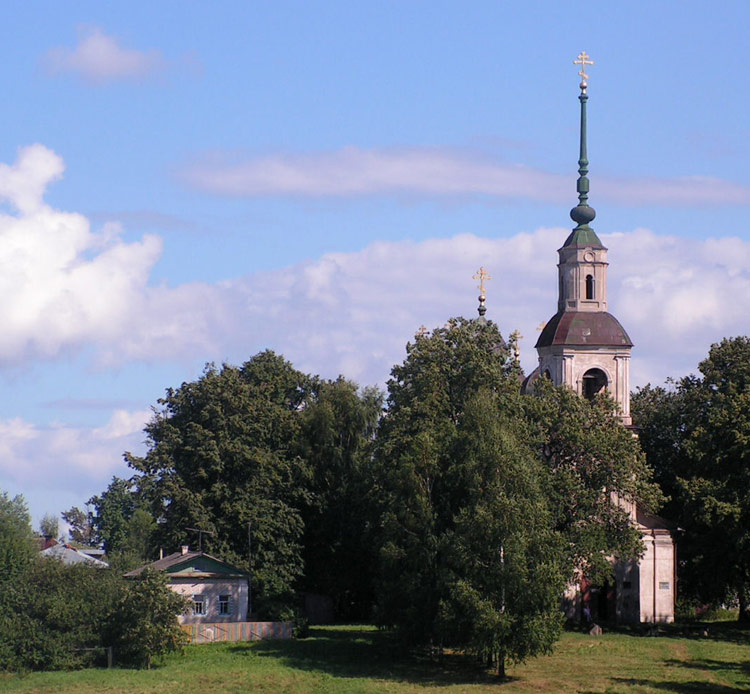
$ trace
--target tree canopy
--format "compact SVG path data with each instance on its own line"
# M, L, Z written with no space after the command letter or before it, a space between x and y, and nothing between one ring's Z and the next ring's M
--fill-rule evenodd
M646 386L633 397L634 420L640 428L643 445L663 487L672 498L667 511L684 530L679 539L682 593L702 601L719 603L734 599L739 603L741 620L750 620L750 495L747 491L750 487L750 337L726 338L712 346L706 359L698 365L700 376L690 376L662 387Z
M506 659L517 660L548 650L560 631L559 601L565 584L581 570L595 576L611 573L610 557L635 558L642 552L639 533L631 525L622 502L655 504L660 499L634 437L616 420L613 402L602 399L590 404L567 389L541 383L535 396L521 396L516 365L494 323L457 318L408 344L406 361L394 368L388 386L387 411L378 434L376 452L384 502L383 560L379 607L379 621L396 626L408 643L451 645L496 658L501 670Z
M369 490L362 480L367 468L367 451L382 407L380 394L373 389L359 393L356 385L345 380L327 381L303 374L278 355L265 350L238 367L208 365L200 379L167 391L146 430L150 446L145 457L126 456L136 474L132 481L138 498L150 500L149 510L157 521L156 539L162 546L175 548L197 538L191 527L209 532L203 536L203 548L240 567L249 569L253 579L253 610L269 617L288 616L296 601L295 590L300 589L332 595L340 615L366 617L372 597L373 549L364 539L374 521L365 511Z
M307 467L297 451L300 412L310 400L312 381L274 353L262 352L240 367L208 365L199 380L168 389L146 430L150 447L145 457L127 456L128 463L136 472L135 482L143 496L151 500L151 512L159 520L158 539L163 546L177 548L196 537L188 527L212 532L203 538L204 548L236 565L252 569L256 607L274 617L290 602L294 582L302 572L301 543L303 525L299 509L306 496Z
M28 508L23 497L19 495L12 498L5 492L0 492L0 566L2 570L0 574L0 584L14 582L16 577L23 571L34 555L33 536Z

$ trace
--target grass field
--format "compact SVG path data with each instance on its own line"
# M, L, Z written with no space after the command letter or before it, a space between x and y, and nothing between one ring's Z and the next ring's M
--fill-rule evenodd
M253 692L363 694L386 692L400 694L436 689L445 694L465 693L568 692L719 694L750 691L750 632L729 624L710 624L708 637L675 629L663 636L649 637L617 632L596 637L566 632L553 655L538 658L509 668L510 679L502 683L468 659L458 656L446 657L442 663L401 655L390 635L367 627L333 627L312 629L310 637L304 640L189 646L183 655L170 656L157 668L147 671L93 669L75 672L35 673L23 676L0 674L0 692L81 694L106 693L150 694L225 693Z

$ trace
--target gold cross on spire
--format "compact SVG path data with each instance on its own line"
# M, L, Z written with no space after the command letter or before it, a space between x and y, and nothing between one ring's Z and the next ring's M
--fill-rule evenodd
M485 295L485 281L493 279L487 272L484 267L480 267L480 268L477 272L473 277L474 280L479 280L479 284L478 287L480 291L480 294L483 298Z
M582 67L578 73L581 78L581 84L585 85L587 80L589 76L585 71L587 65L594 65L594 61L590 60L590 56L584 51L583 51L578 55L578 59L573 61L575 65L579 65Z

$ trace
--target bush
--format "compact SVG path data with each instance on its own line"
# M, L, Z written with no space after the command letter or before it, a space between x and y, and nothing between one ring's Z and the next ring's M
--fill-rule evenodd
M176 615L186 612L188 600L168 588L166 575L160 572L147 569L137 579L128 582L118 603L112 633L116 659L122 663L133 666L150 668L154 656L158 657L168 652L181 649L187 642L187 635L180 626Z
M78 565L68 566L58 561L39 558L29 564L24 572L4 588L6 605L0 616L0 633L4 634L0 646L0 670L53 670L77 668L91 664L97 653L101 655L106 645L106 633L113 616L113 611L124 581L115 572Z

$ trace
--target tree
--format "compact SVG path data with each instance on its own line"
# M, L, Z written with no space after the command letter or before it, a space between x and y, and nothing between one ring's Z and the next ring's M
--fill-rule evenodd
M165 546L178 547L194 536L187 528L197 528L213 532L204 538L205 548L238 566L252 570L255 608L271 618L287 614L294 602L293 587L303 569L301 550L303 523L300 511L308 496L309 468L299 454L300 414L313 399L316 380L300 373L281 357L268 350L257 355L240 367L208 365L199 380L168 389L146 430L150 446L145 457L125 456L136 474L134 481L142 498L149 499L152 515L159 520L158 539Z
M377 508L372 497L372 480L371 449L376 427L382 411L383 397L377 389L366 389L359 394L356 384L339 377L336 381L320 383L314 401L301 412L301 453L310 470L310 500L302 509L304 525L303 554L305 571L301 583L304 590L333 597L336 618L346 620L365 620L370 618L374 599L373 581L378 557L374 534L377 524Z
M57 516L50 514L45 514L40 522L40 534L44 537L57 538L59 535L59 520Z
M102 662L105 647L109 645L108 632L116 602L122 590L123 579L113 571L81 565L66 565L57 560L39 557L27 565L20 579L3 591L3 609L0 613L0 669L15 670L51 670L75 668Z
M687 377L665 389L647 388L640 391L633 400L635 421L642 429L642 438L649 458L675 499L671 509L684 532L679 543L683 591L702 601L720 603L736 597L739 605L739 620L750 621L750 497L747 492L750 484L750 337L726 338L711 347L708 357L699 364L700 377Z
M136 666L150 668L154 657L158 657L181 648L187 643L187 635L181 628L177 617L186 611L189 603L187 599L171 590L167 585L167 576L162 572L146 569L139 577L128 582L116 609L117 618L113 624L113 636L118 660Z
M95 546L99 541L98 534L94 525L93 515L88 504L85 512L77 507L73 507L61 514L64 521L70 526L69 531L69 537L71 541L84 546Z
M555 532L544 491L544 474L538 457L526 441L528 435L518 382L505 343L493 323L458 318L407 345L406 362L394 368L388 386L388 409L378 434L377 455L385 501L381 579L378 618L381 623L396 626L407 644L453 646L497 660L499 673L503 675L506 660L519 660L547 651L560 633L559 601L567 575L560 537Z
M105 491L99 496L92 497L87 503L94 508L92 523L108 555L122 554L125 550L128 540L128 525L133 515L141 502L133 481L113 476L112 480Z
M603 582L611 578L613 566L610 558L635 559L642 553L641 534L630 520L626 507L635 504L648 511L654 511L664 502L658 486L652 482L652 475L636 437L617 420L615 403L602 395L590 402L566 387L554 387L548 379L539 379L535 386L535 396L524 399L525 415L531 435L529 441L544 464L546 492L554 519L554 527L565 536L569 567L574 571L579 571L595 582Z
M34 556L35 552L33 536L28 509L24 497L17 495L11 499L6 492L1 492L0 497L0 568L0 586L16 582Z

